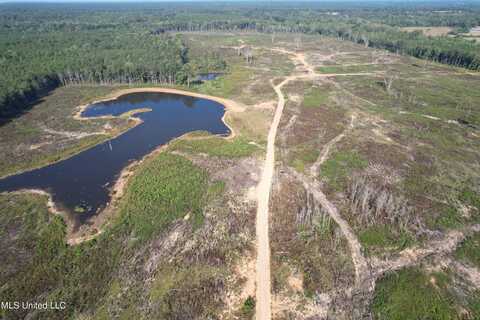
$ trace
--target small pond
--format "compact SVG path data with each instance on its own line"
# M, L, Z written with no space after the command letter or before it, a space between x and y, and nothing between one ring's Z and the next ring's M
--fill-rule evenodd
M104 208L110 200L110 190L122 171L129 163L140 159L158 147L186 133L199 130L207 131L213 134L225 135L231 133L222 120L225 111L223 105L213 101L184 95L148 92L125 94L114 100L92 104L82 113L83 117L94 117L110 115L117 116L129 111L141 108L148 108L152 111L135 115L144 121L143 123L110 140L95 146L65 160L37 169L11 176L0 180L0 192L22 189L41 189L51 193L53 200L58 207L68 212L76 219L77 223L83 223Z

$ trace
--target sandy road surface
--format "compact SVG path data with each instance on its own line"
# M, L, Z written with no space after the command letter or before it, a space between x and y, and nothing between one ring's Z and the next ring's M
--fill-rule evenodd
M256 226L257 248L256 275L256 320L271 320L271 292L269 230L269 201L275 162L275 141L279 125L285 104L285 97L281 89L286 84L290 81L300 78L313 77L315 76L313 68L307 64L303 54L274 49L274 50L294 56L291 58L300 62L309 74L294 75L287 77L283 81L276 85L271 81L273 88L278 97L278 101L273 120L268 134L267 143L267 151L263 170L260 182L257 188L258 201L257 203Z
M278 97L278 102L272 124L269 131L267 142L267 151L263 170L260 182L257 188L258 202L256 220L257 250L256 273L256 319L266 320L271 319L271 289L270 266L269 229L269 201L275 162L275 157L274 152L276 135L285 104L285 98L280 88L293 78L289 77L277 85L273 87Z

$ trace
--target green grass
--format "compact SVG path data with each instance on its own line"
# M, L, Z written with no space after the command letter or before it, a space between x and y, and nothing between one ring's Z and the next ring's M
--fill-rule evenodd
M479 193L474 191L468 187L464 187L460 194L459 199L463 204L467 205L472 207L478 211L480 211L480 195Z
M31 262L30 257L34 255L36 248L35 243L39 242L41 238L40 234L44 234L45 230L49 225L52 217L48 212L45 203L48 199L44 196L35 195L29 194L21 195L1 194L0 198L0 253L3 267L0 270L0 283L4 283L8 281L15 269L18 269ZM22 259L24 254L27 257Z
M439 320L458 319L454 305L454 297L447 291L448 277L442 273L434 273L429 275L417 269L405 269L395 273L389 274L377 283L376 289L372 305L373 314L377 320L431 319Z
M384 225L376 225L367 228L361 231L359 235L359 239L366 249L371 250L378 248L391 248L395 250L400 250L405 248L411 245L414 240L408 233L404 232L394 232L390 226Z
M437 194L436 197L446 196L447 199L455 199L463 205L467 207L469 211L469 217L463 215L460 211L458 207L450 205L438 204L435 207L435 211L436 215L427 217L426 221L429 228L434 229L439 229L443 230L459 228L467 224L478 223L480 218L480 203L478 194L471 189L472 182L467 180L468 181L455 181L459 187L460 191L456 191L455 186L449 186L449 188L444 188L436 191L433 183L429 189L426 185L425 188L424 193ZM448 201L453 203L455 201Z
M192 162L182 157L162 152L159 156L147 161L146 165L142 166L129 184L120 210L122 218L121 223L129 226L137 237L142 240L149 239L154 233L163 229L171 222L188 214L194 217L194 221L199 221L206 201L206 192L208 185L208 177L206 172L193 165Z
M242 88L242 84L245 84L249 80L252 71L244 67L243 65L235 64L231 68L227 74L221 76L216 79L204 82L203 84L196 88L196 90L202 93L215 96L219 96L227 98L230 98L234 95L238 94Z
M478 319L480 316L480 290L475 290L468 298L468 309L470 309L472 315L472 319Z
M243 316L251 318L254 315L255 307L256 302L254 297L250 296L248 296L244 303L243 303L241 311Z
M71 307L62 312L54 312L50 310L39 312L39 318L58 319L65 319L76 310L91 308L104 293L107 284L118 267L118 258L122 248L122 244L115 241L106 241L107 234L97 240L74 247L68 246L65 242L66 227L61 216L54 216L47 212L45 196L29 195L19 195L11 201L12 208L2 207L0 211L3 220L11 209L15 211L22 209L27 211L19 212L15 219L22 219L19 229L29 230L28 234L21 232L25 236L10 243L6 240L1 243L1 251L14 250L15 261L3 261L5 268L14 271L7 278L1 277L0 294L2 301L38 301L42 299L50 301L64 301ZM1 318L9 319L24 318L25 310L5 311ZM26 249L28 259L21 258L24 254Z
M465 239L460 246L456 249L455 255L459 260L465 261L477 267L480 267L480 234L476 232L476 234L472 236Z
M171 150L176 150L188 153L204 153L212 156L228 158L237 158L250 156L259 149L256 145L249 144L247 140L243 138L235 138L232 140L227 140L220 137L213 136L202 139L193 139L195 140L182 139L174 141L171 145Z
M461 217L456 208L449 206L442 211L439 216L435 218L433 223L433 227L443 229L451 229L461 227L464 223L464 219Z
M305 172L305 166L313 164L317 159L319 155L319 151L311 145L303 144L298 146L291 152L291 156L290 165L294 167L298 172Z
M320 172L320 176L326 179L328 183L332 188L336 190L340 190L346 186L347 179L351 174L355 170L365 168L368 164L367 160L366 160L360 155L354 151L340 151L335 153L326 161L322 164Z
M327 90L313 87L312 87L308 89L307 89L304 94L303 106L309 108L313 108L320 107L321 105L326 103L329 97L329 93Z
M336 66L337 65L333 66L325 66L319 67L318 66L317 71L321 73L328 73L326 74L335 73L341 74L346 73L354 73L371 72L384 68L382 65L358 65L344 66L340 65Z

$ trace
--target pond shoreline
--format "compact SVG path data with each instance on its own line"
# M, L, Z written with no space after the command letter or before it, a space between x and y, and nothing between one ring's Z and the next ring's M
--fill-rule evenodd
M105 226L107 226L118 209L118 202L122 197L128 184L130 178L139 165L150 158L166 150L172 142L178 139L184 139L193 132L188 132L161 145L138 160L132 162L122 169L114 183L109 189L110 200L103 209L88 219L85 223L77 226L73 214L59 208L52 199L52 194L44 190L34 188L17 190L3 193L31 193L44 195L48 197L47 206L49 212L53 214L62 216L67 226L67 235L66 240L69 245L75 245L92 239L101 234ZM144 121L135 116L140 112L147 112L149 108L128 111L126 114L89 117L82 116L82 113L90 106L98 103L116 100L119 97L133 93L153 92L187 96L214 101L222 105L224 109L224 113L221 120L231 133L223 138L227 139L231 139L235 137L235 132L231 125L227 122L226 116L231 112L241 112L245 110L245 107L233 101L226 99L178 89L164 88L148 87L142 88L122 89L114 92L106 97L75 108L77 111L73 116L74 119L83 121L104 118L117 118L127 116L129 120L135 121L135 124L109 138L69 156L36 168L32 168L9 175L1 178L4 178L41 168L62 161L66 160L97 145L113 139L141 124Z
M219 97L179 89L155 87L147 87L143 88L139 88L121 89L112 93L106 97L77 107L77 111L72 118L83 121L85 120L106 118L105 119L117 118L119 116L116 116L83 117L82 114L89 106L94 104L111 101L118 99L119 97L133 93L141 93L145 92L162 93L181 95L194 97L197 98L209 100L219 103L225 108L225 112L222 118L223 123L230 129L230 135L225 138L230 139L234 138L236 134L233 128L226 119L227 114L231 112L241 112L245 111L246 107L234 101Z

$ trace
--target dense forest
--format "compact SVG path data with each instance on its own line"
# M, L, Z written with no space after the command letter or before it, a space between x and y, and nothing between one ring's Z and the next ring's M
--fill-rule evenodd
M183 44L180 38L167 36L159 37L144 35L136 35L83 32L73 36L66 33L39 34L28 33L22 34L20 41L17 34L4 34L0 39L0 44L3 49L0 60L3 75L0 79L0 105L4 106L1 110L3 114L15 111L14 108L31 100L45 90L61 85L96 83L100 84L145 82L158 83L173 83L179 80L183 82L187 70L185 66L188 62L188 50ZM6 111L5 106L11 108Z
M0 4L0 117L8 117L16 113L45 92L60 85L131 83L186 83L198 72L226 68L221 57L213 53L200 57L190 57L188 48L176 32L203 31L272 32L294 32L325 35L399 53L475 70L480 70L480 45L472 41L450 36L428 37L419 32L406 33L400 30L398 26L450 26L461 31L480 24L480 6L472 2L448 5L444 2L431 2L412 4L393 3L387 8L384 2L366 2L361 4L324 2L320 3L219 3L213 8L206 3L180 3L129 3L21 4Z

